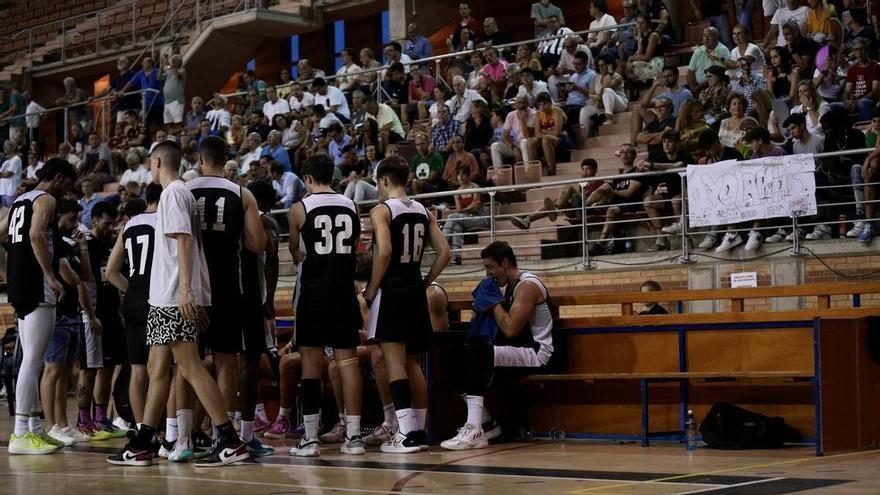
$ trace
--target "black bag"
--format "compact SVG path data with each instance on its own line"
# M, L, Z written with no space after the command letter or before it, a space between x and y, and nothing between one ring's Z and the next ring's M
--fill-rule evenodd
M769 417L728 403L720 402L714 404L700 426L703 441L713 448L730 450L743 449L766 449L782 447L788 433L784 418L778 417Z

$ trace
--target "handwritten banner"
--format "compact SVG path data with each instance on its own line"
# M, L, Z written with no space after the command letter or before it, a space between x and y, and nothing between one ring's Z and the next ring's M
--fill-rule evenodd
M778 157L768 157L744 161L727 161L709 165L689 165L687 169L687 187L689 210L689 224L693 227L724 225L746 221L779 217L803 216L817 214L814 173L815 167L812 155L804 154Z

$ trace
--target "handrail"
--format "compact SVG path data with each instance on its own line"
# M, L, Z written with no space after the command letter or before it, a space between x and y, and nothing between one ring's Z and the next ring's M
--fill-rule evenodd
M463 56L471 53L484 51L490 48L498 49L515 47L524 44L566 38L570 36L601 32L626 27L635 26L635 23L625 23L616 25L578 31L562 35L540 38L536 38L494 46L486 48L475 48L471 50L460 51L413 60L411 64L420 64ZM343 75L328 75L322 78L328 81L343 77L354 77L367 74L379 73L388 69L390 64L370 69L363 69L359 71L349 72ZM226 98L247 95L246 91L243 92L239 91L220 95ZM289 85L295 82L302 83L311 83L315 78L302 81L291 81L290 83L275 85L276 89Z
M30 116L41 115L57 111L81 106L85 106L122 96L128 96L147 93L149 92L158 94L162 91L152 88L146 88L123 93L118 93L114 95L109 94L101 97L93 98L89 98L82 102L76 103L69 105L63 105L47 108L43 110L31 113L18 114L0 119L0 122L6 122L12 119L25 118Z

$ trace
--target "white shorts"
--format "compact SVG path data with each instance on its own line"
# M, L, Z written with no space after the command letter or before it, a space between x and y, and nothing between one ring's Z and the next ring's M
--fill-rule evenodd
M83 326L83 332L81 352L82 360L81 364L90 369L99 369L104 367L102 336L94 334L91 330L91 326L88 318L83 312L82 316Z
M184 105L182 102L173 101L164 104L164 124L183 123Z
M545 365L549 360L549 356L543 356L530 347L500 346L493 346L494 362L494 367L540 367ZM544 360L542 363L542 356Z

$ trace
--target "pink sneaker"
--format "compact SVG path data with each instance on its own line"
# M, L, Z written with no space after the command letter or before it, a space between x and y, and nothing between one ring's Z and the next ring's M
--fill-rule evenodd
M254 420L253 428L254 434L259 434L265 431L270 425L260 417L256 416Z
M282 439L292 437L292 433L290 431L290 422L288 418L283 416L278 416L275 421L263 434L264 438L275 439ZM256 429L256 418L255 420L255 431Z
M322 435L318 436L321 443L327 443L331 444L338 443L342 443L345 439L346 428L344 423L340 421L335 424L332 429Z

